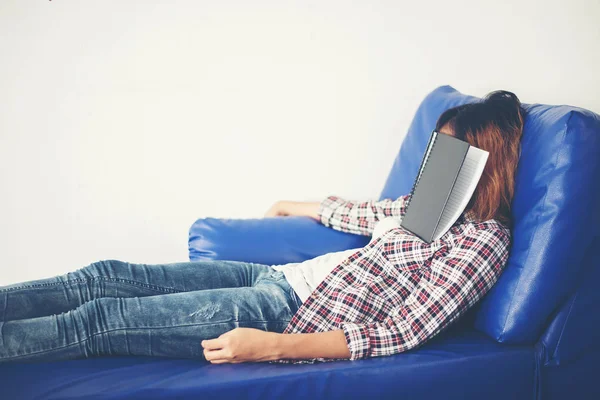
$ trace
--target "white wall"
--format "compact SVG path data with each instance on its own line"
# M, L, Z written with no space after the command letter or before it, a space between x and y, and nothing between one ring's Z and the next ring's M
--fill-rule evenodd
M361 200L378 196L416 107L426 94L439 85L450 84L463 92L480 96L494 89L512 90L525 102L578 105L600 113L600 24L600 3L596 0L550 1L448 1L412 2L388 1L233 1L148 1L2 0L0 8L0 285L62 274L98 260L114 258L132 262L155 263L187 261L187 231L195 219L206 216L243 218L258 217L277 199L317 200L331 193Z

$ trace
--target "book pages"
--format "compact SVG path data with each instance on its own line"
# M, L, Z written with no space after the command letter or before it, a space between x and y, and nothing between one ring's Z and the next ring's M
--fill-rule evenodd
M458 175L455 183L441 217L433 238L433 240L437 240L450 229L465 209L473 194L483 172L489 153L474 146L470 146Z

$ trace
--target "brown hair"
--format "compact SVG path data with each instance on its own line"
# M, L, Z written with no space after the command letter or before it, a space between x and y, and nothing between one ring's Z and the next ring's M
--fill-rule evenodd
M476 220L483 221L490 219L495 219L512 229L511 206L514 193L515 177L521 149L520 145L523 129L525 113L517 96L513 93L505 91L496 91L490 93L479 102L467 104L452 108L441 114L436 125L436 131L450 129L448 133L476 147L489 152L488 160L480 180L465 210L471 213Z

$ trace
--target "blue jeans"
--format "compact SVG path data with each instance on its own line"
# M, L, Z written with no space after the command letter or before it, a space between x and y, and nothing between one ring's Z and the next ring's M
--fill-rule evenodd
M129 263L116 260L107 260L93 263L81 269L59 276L0 287L0 362L36 362L118 355L134 355L200 359L206 361L200 341L214 338L237 327L247 327L282 333L302 303L282 273L266 265L231 261L205 261L150 265Z

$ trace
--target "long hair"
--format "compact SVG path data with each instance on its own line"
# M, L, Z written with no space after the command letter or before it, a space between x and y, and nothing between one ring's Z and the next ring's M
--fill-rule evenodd
M495 91L488 94L480 101L463 105L449 109L439 116L436 126L436 131L445 130L450 130L450 134L476 147L489 152L488 160L480 180L464 212L470 212L474 218L480 221L495 219L512 229L511 206L514 193L515 177L521 150L521 142L525 113L517 96L513 93L506 91Z

